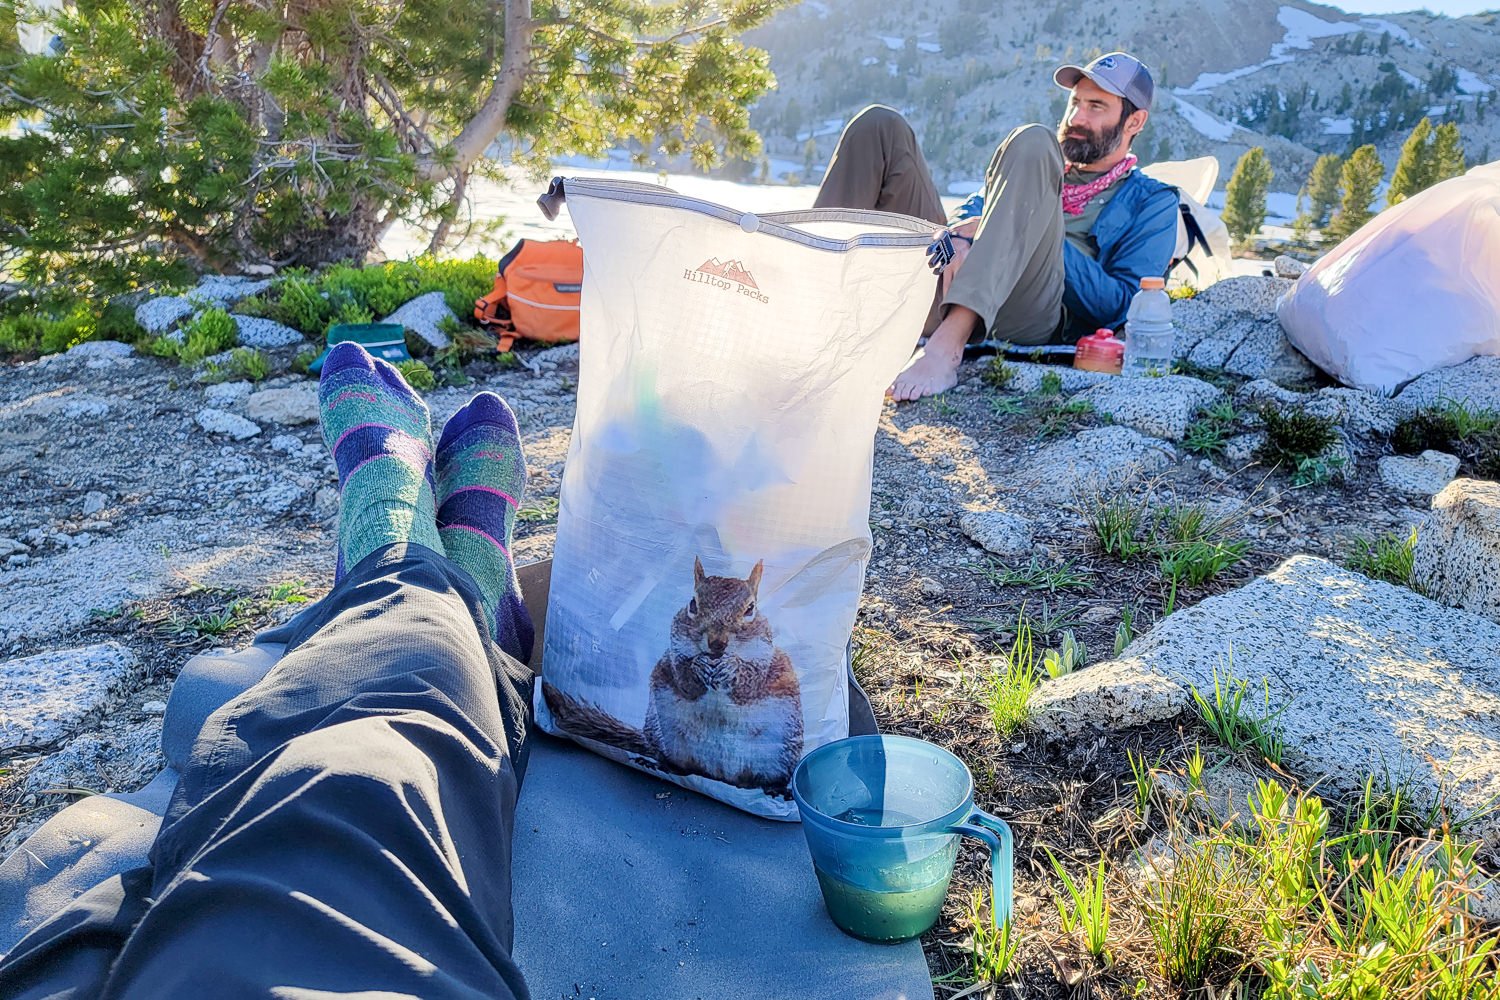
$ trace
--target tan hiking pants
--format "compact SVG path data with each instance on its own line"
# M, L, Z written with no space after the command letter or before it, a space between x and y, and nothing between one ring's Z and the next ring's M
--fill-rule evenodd
M985 177L985 207L973 245L944 296L937 297L924 332L931 333L946 306L961 305L976 312L985 324L974 333L1027 345L1048 344L1061 329L1064 276L1062 248L1064 229L1060 198L1064 164L1057 140L1045 126L1033 124L1014 129L995 151ZM814 208L858 208L904 213L944 224L945 212L912 128L895 109L873 104L852 118L842 134L815 201Z

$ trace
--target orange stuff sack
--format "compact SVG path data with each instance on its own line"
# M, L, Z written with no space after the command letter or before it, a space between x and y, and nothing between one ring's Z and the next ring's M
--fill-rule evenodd
M477 322L497 335L498 351L509 351L517 337L549 343L570 342L579 340L583 257L582 249L575 240L538 241L523 239L500 261L492 292L475 301L474 315Z

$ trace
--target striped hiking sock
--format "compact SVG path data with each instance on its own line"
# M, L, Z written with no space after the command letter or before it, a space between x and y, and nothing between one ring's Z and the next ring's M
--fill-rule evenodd
M413 542L443 553L442 541L436 529L430 415L424 403L392 365L372 357L357 343L337 344L326 358L320 377L319 393L322 434L338 469L340 496L337 579L374 550L388 543Z
M498 395L482 391L445 423L437 448L438 526L447 554L476 579L490 617L492 635L501 647L524 661L529 657L534 634L530 616L523 605L510 551L518 504L526 483L526 469L514 413Z

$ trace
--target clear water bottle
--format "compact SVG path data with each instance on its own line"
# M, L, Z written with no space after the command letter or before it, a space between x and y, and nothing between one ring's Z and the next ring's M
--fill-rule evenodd
M1127 376L1169 375L1173 358L1175 333L1172 321L1171 303L1165 289L1165 280L1159 277L1145 277L1140 280L1140 290L1134 295L1128 310L1125 331L1125 347L1122 375Z

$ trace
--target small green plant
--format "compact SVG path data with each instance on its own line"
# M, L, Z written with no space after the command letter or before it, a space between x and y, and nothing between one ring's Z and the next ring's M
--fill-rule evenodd
M1233 652L1231 648L1226 667L1222 673L1217 665L1213 671L1213 694L1211 700L1195 687L1189 689L1199 720L1224 747L1232 752L1253 751L1272 764L1280 764L1285 742L1275 721L1282 710L1271 712L1268 682L1264 692L1264 712L1260 715L1252 715L1245 701L1250 681L1235 677L1233 670Z
M1168 298L1174 302L1194 298L1198 294L1198 290L1192 285L1184 284L1167 290Z
M941 417L949 418L958 412L958 408L947 393L941 393L931 398L931 404L935 412Z
M231 631L245 624L232 608L189 615L183 615L173 611L159 627L163 632L175 638L195 640L207 637L215 637Z
M1019 400L1012 398L995 396L989 400L989 407L994 416L1013 416L1025 412L1025 407Z
M238 329L233 319L224 309L210 308L199 313L181 329L182 339L176 346L175 355L180 362L186 365L196 364L206 358L230 350L237 341Z
M1125 492L1121 492L1109 497L1097 496L1083 511L1101 551L1123 562L1128 562L1145 550L1146 546L1140 539L1141 529L1146 520L1147 506L1145 501Z
M968 915L972 929L971 952L973 977L978 982L1000 985L1014 965L1018 951L1019 942L1012 919L997 925L993 905L985 906L982 890L975 890L969 896Z
M305 603L309 600L306 581L300 580L286 581L271 586L267 591L266 600L273 604L298 604Z
M1075 399L1064 403L1057 403L1040 411L1037 437L1042 440L1071 433L1083 426L1085 418L1096 414L1093 404L1086 400Z
M1144 822L1148 816L1156 785L1153 769L1144 756L1132 750L1127 750L1127 760L1131 770L1132 780L1133 805L1136 813Z
M1185 990L1199 991L1217 969L1238 968L1244 953L1243 942L1248 935L1239 916L1255 887L1254 873L1238 852L1215 837L1188 841L1175 850L1170 870L1149 881L1142 911L1155 947L1159 968L1165 978Z
M311 365L317 358L320 352L315 349L305 349L297 354L291 363L291 369L295 374L305 375L309 374Z
M1128 604L1122 607L1114 638L1114 656L1119 657L1135 638L1135 609Z
M430 391L436 387L436 378L431 370L424 362L416 360L406 360L395 365L407 383L414 389L421 392Z
M1033 557L1024 567L997 568L992 565L984 574L993 586L1019 586L1031 590L1043 590L1051 594L1064 589L1092 589L1092 584L1087 574L1077 571L1071 562L1050 565L1039 557Z
M1110 906L1105 893L1106 884L1105 861L1101 856L1096 869L1085 871L1081 886L1069 876L1059 860L1048 850L1047 855L1056 874L1062 882L1071 902L1054 899L1063 931L1069 933L1076 929L1082 929L1086 950L1097 959L1106 960L1108 955L1107 940L1110 921Z
M1188 788L1192 791L1203 791L1202 780L1206 763L1200 745L1194 744L1193 753L1187 761L1185 766Z
M1055 650L1049 649L1044 652L1042 662L1045 671L1050 678L1056 679L1071 673L1085 665L1087 658L1086 648L1076 637L1073 629L1065 629L1062 633L1060 647Z
M1376 580L1383 580L1402 585L1410 585L1414 566L1414 553L1418 538L1418 528L1414 526L1404 538L1396 532L1387 532L1373 538L1362 536L1354 539L1354 550L1344 565L1348 568Z
M1017 371L1015 367L1005 361L1000 356L992 357L983 370L981 377L983 382L997 389L1004 389L1010 386L1016 376Z
M1041 377L1037 393L1042 396L1047 397L1059 395L1062 390L1062 378L1058 372L1050 371L1044 373Z
M1237 415L1232 403L1227 400L1223 400L1208 409L1188 427L1183 442L1184 448L1192 453L1215 457L1224 454L1226 440L1233 431Z
M1211 581L1226 569L1242 560L1250 547L1250 540L1242 539L1230 542L1198 540L1182 544L1174 544L1162 549L1159 558L1159 567L1164 577L1171 581L1174 592L1179 585L1197 587Z
M1324 456L1338 439L1332 419L1316 416L1294 408L1282 410L1268 404L1262 406L1258 412L1265 426L1266 440L1261 449L1261 457L1268 464L1281 466L1292 471L1296 479L1315 474L1320 462L1328 463L1321 467L1332 470L1336 467Z
M237 347L232 350L228 364L228 368L232 375L257 383L267 378L270 373L270 357L260 349Z
M1029 718L1029 698L1039 683L1032 628L1022 619L1017 622L1014 640L1006 656L993 662L984 696L996 730L1002 738L1008 738L1021 729Z
M544 495L526 500L519 507L516 515L518 520L524 522L538 522L551 520L557 516L559 509L559 499L555 496Z
M1292 478L1293 488L1303 488L1323 485L1339 477L1343 471L1345 460L1342 456L1319 456L1315 457L1304 457L1297 462Z

